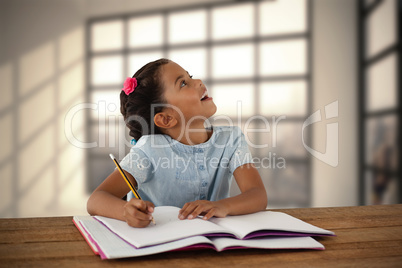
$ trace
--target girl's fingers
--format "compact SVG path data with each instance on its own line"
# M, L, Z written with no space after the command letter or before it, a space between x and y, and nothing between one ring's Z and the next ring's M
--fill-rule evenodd
M129 204L126 207L125 205L126 218L131 217L136 218L136 219L145 221L150 219L151 216L146 212L148 211L144 211L133 205ZM145 208L146 210L146 207Z
M197 206L195 202L189 202L191 203L186 203L183 207L179 212L179 219L181 219L182 220L187 218L190 213L192 213L196 206Z
M147 203L146 201L136 199L136 200L131 199L133 200L131 200L125 204L124 209L124 216L128 225L134 227L144 227L148 226L152 218L152 215L150 215L153 211L154 205L150 202Z
M151 202L147 201L143 201L146 203L147 208L147 212L149 213L153 213L154 211L155 205Z
M150 220L145 221L139 220L136 218L130 218L126 219L126 222L129 226L139 228L143 228L148 226L150 222Z
M199 215L207 208L203 205L198 205L200 206L195 207L193 211L191 212L187 218L190 219L196 218Z
M193 219L200 215L206 214L208 212L213 208L213 204L209 201L199 200L198 201L190 202L191 203L186 203L180 211L179 214L179 218L183 220L184 219ZM214 214L215 216L215 211Z
M215 215L216 211L216 209L214 208L212 208L204 215L203 220L208 220Z
M147 203L145 201L138 199L134 199L134 198L132 199L127 203L138 209L139 210L143 211L145 212L147 208Z
M181 210L180 208L179 214L182 214L185 210L186 212L186 210L190 203L185 203L183 207L182 208Z

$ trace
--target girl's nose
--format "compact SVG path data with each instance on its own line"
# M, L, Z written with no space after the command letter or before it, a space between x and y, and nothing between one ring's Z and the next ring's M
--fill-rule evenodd
M194 84L199 87L202 87L203 85L203 84L202 80L198 79L194 79Z

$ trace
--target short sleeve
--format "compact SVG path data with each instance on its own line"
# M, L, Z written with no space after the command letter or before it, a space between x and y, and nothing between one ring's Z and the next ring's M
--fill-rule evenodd
M149 180L152 174L153 167L152 162L146 154L139 148L133 147L128 154L124 157L120 163L122 169L130 173L135 179L137 183L140 189L141 184Z
M231 173L232 173L239 167L245 164L249 163L253 163L252 155L251 154L246 140L244 135L239 128L235 128L233 133L234 137L233 148L234 150L229 162L229 168Z

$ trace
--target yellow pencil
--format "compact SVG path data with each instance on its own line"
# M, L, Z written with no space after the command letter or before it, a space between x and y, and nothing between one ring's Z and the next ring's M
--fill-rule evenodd
M142 199L135 188L131 181L130 181L126 175L123 171L121 167L118 163L113 154L109 154L110 158L112 159L119 171L123 178L126 182L133 193L137 199L143 200ZM156 224L154 219L152 217L152 221L155 225Z

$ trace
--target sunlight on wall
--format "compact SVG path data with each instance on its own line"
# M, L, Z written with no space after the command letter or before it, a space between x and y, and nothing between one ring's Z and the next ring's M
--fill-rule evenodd
M48 42L22 56L19 61L18 79L19 83L19 96L22 97L31 92L31 91L35 91L36 94L37 87L42 87L40 86L49 81L55 73L55 46L53 42Z
M68 67L69 65L79 62L83 63L84 51L84 29L81 27L77 27L58 38L59 46L59 68L63 69Z
M53 39L33 48L19 57L16 61L18 68L13 68L12 64L5 64L0 67L0 79L2 83L2 97L0 101L0 127L2 131L0 158L0 175L2 179L2 186L0 192L0 217L16 217L49 216L80 214L86 214L85 167L84 155L85 151L70 144L65 134L65 116L72 106L85 102L85 93L84 31L82 27L77 27ZM68 126L75 137L83 142L85 137L84 122L85 113L79 113Z
M0 175L2 186L0 189L0 217L12 217L14 216L10 208L12 204L12 202L16 202L13 200L12 181L13 179L12 164L9 162L5 164L0 168Z
M77 103L77 98L82 97L83 93L83 81L85 81L84 72L85 74L84 63L82 62L77 62L63 74L60 78L58 82L59 93L59 105L64 108L69 106L73 102Z
M65 129L65 117L67 113L74 105L85 102L85 71L84 50L85 46L84 41L84 31L83 27L76 27L59 38L60 68L63 70L58 79L58 99L59 107L57 127L58 131L58 145L60 149L58 156L58 183L57 187L58 206L64 215L70 215L79 213L86 214L86 201L88 196L85 190L86 166L85 157L85 151L72 145L66 138ZM85 130L84 126L85 114L81 113L76 115L70 125L72 132L77 139L83 141L85 140Z
M12 152L12 147L14 136L13 138L12 131L12 122L13 122L11 114L6 114L6 115L0 118L0 128L2 131L2 138L3 142L1 142L0 159L0 163L6 162L7 160L10 156Z
M13 67L11 63L5 63L0 66L0 81L2 82L1 89L2 95L0 99L0 127L1 131L0 148L0 177L2 186L0 188L0 216L12 216L11 211L7 209L12 205L13 199L13 167L11 159L13 151L14 136L13 133L13 114L7 111L11 110L11 107L13 99L13 86L12 73ZM2 213L3 211L7 211L7 213Z
M18 129L19 129L18 136L18 144L30 143L36 136L42 132L43 128L51 122L53 118L55 109L55 87L53 83L47 83L45 86L39 89L35 89L35 95L30 96L27 100L21 102L19 106Z
M11 63L7 63L0 66L0 72L1 90L0 107L0 111L1 111L12 103L12 90L13 86L12 81L12 67Z

